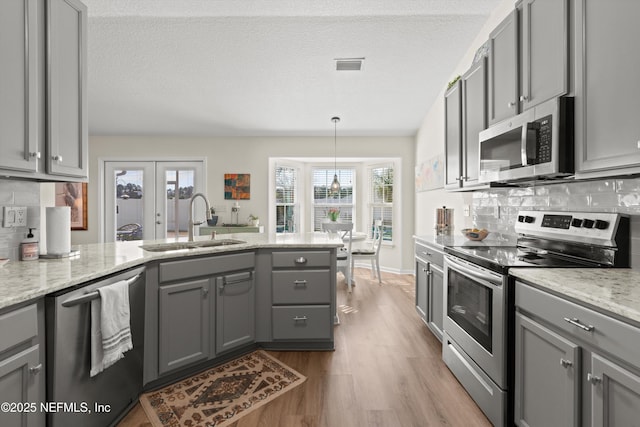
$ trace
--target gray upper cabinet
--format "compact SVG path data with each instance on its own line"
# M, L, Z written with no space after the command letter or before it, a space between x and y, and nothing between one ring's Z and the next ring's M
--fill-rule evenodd
M461 185L462 157L461 155L462 127L462 83L459 79L452 87L448 89L445 95L445 184L444 182L445 189L452 190L459 189Z
M517 11L513 10L490 34L489 41L489 65L488 69L489 89L489 104L488 119L490 125L501 121L518 113L518 18Z
M39 152L37 133L38 126L37 121L38 96L37 89L37 57L38 51L37 34L37 0L3 0L0 6L0 77L0 157L0 169L27 172L37 172Z
M253 271L247 271L215 278L216 292L216 354L231 350L240 346L252 343L255 339L255 284Z
M576 148L576 177L583 178L640 173L640 122L637 115L640 110L640 79L630 78L640 67L640 57L632 45L640 36L638 21L640 14L640 1L614 0L605 2L596 0L576 0L576 85L575 114L576 126L575 132Z
M462 77L463 100L462 105L463 114L462 118L463 130L462 168L463 174L461 177L462 187L467 188L479 186L479 132L487 128L487 76L486 57L482 57L479 61L474 64Z
M87 74L86 42L87 38L87 8L78 0L47 0L47 37L48 41L47 58L47 86L48 90L47 121L47 170L49 174L80 178L88 178L88 133L86 80Z
M569 0L525 0L522 5L522 22L521 53L522 57L521 84L520 96L521 110L525 110L554 97L566 94L568 90L569 18Z

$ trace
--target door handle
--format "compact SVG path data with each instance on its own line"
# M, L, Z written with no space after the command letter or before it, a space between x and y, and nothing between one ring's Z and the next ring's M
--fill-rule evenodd
M562 358L560 360L561 367L562 366L565 368L571 367L573 364L573 362L569 360Z
M29 368L29 370L30 374L35 375L39 373L41 371L42 367L42 363L41 363L37 365Z
M567 322L573 325L578 327L583 330L589 332L593 331L596 328L592 325L586 325L580 322L581 321L577 318L570 318L564 317L563 319Z

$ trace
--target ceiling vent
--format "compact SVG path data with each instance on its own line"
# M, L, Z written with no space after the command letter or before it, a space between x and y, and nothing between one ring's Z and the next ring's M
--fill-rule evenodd
M360 71L362 68L363 62L365 58L364 57L360 58L335 58L336 64L336 71Z

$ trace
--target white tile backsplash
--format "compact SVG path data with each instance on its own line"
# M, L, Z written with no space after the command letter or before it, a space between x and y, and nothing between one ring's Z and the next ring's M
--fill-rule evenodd
M555 183L519 188L495 188L474 192L472 199L472 216L475 227L486 228L492 232L492 237L507 240L515 239L514 227L519 209L573 211L588 211L617 212L631 215L631 267L640 271L640 178L625 178L623 179L607 179L592 181ZM500 207L500 216L495 215L495 207Z
M19 260L19 245L26 237L28 233L28 228L35 228L34 235L39 241L40 231L40 183L27 181L0 179L0 257L5 257L14 260ZM27 206L27 227L15 227L7 228L1 227L3 216L3 206Z

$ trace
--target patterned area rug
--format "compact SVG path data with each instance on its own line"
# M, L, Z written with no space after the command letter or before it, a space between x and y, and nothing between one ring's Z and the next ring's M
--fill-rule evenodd
M238 421L241 417L301 384L306 380L304 376L270 356L261 349L217 367L204 371L189 378L156 391L144 394L140 398L140 402L151 423L156 427L177 426L194 427L198 426L219 427Z

